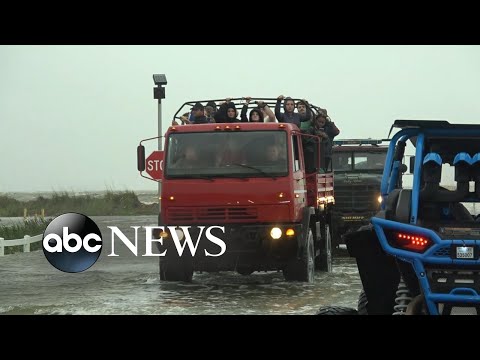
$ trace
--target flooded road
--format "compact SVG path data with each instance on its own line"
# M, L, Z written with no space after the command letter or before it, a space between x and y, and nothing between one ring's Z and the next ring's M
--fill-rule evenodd
M210 273L195 273L192 283L160 282L158 274L158 258L140 256L144 252L144 231L139 231L139 257L134 256L117 238L115 242L115 252L119 257L109 257L111 250L111 234L107 226L117 226L129 239L134 240L134 231L130 226L154 226L157 220L157 216L92 217L102 232L104 244L100 258L91 268L82 273L73 274L60 272L48 263L42 251L9 255L0 258L0 314L314 314L319 307L325 305L338 305L356 307L357 299L361 286L354 258L334 258L334 272L330 273L317 272L314 284L308 284L284 281L282 272L254 273L248 277L232 272Z

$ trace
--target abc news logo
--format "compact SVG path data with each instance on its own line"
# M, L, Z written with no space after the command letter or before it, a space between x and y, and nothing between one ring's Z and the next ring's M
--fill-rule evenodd
M59 270L71 273L81 272L91 267L99 258L102 248L102 238L100 230L93 220L82 214L68 213L58 216L46 228L43 239L43 251L49 263ZM223 255L227 249L224 241L211 232L215 230L224 234L226 229L221 226L213 226L209 227L199 226L195 242L190 233L190 226L179 226L181 227L167 226L170 236L178 256L184 255L187 246L192 257L196 255L200 240L204 234L206 239L218 247L218 253L211 253L204 249L204 256L217 257ZM138 232L139 226L131 226L135 231L135 238L133 242L115 226L108 226L112 232L111 252L108 256L119 256L115 254L114 243L115 235L136 256L138 256ZM153 234L154 229L159 230L164 234L166 229L162 226L146 226L146 248L144 256L166 256L167 250L155 255L152 251L153 243L157 242L162 246L164 238L154 239Z
M100 230L93 220L82 214L72 213L67 213L57 217L51 221L45 230L42 243L44 253L49 263L59 270L71 273L81 272L89 268L96 262L100 255L102 247L102 238Z

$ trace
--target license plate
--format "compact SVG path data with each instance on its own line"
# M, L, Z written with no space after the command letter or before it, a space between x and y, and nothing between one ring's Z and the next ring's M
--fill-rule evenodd
M459 246L457 247L456 248L455 257L458 259L474 259L474 247L472 246Z

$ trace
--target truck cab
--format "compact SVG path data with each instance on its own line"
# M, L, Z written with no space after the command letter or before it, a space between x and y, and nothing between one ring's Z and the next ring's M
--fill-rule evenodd
M370 219L380 208L381 201L380 186L385 160L388 150L388 145L382 144L383 140L369 139L349 139L347 140L335 140L332 150L332 166L335 173L335 207L333 213L333 246L336 247L343 242L342 235L351 232L368 223Z

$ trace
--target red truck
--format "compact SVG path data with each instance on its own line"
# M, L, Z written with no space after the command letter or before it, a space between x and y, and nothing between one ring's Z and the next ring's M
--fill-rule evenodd
M164 137L164 162L160 180L161 184L159 225L166 229L159 234L163 241L159 248L165 254L159 258L160 279L170 281L191 281L194 271L234 271L246 275L256 271L282 270L286 281L313 282L315 269L330 271L332 266L331 247L331 218L334 195L333 173L324 171L320 139L316 136L303 134L295 124L274 122L264 123L239 122L235 123L213 123L170 126ZM193 256L187 245L181 256L176 252L174 237L183 241L189 237L198 242ZM225 245L223 250L218 241L208 241L205 231L213 226L217 237ZM145 170L144 148L140 142L138 170ZM182 113L181 109L188 108L198 101L185 102L175 116ZM305 145L308 141L314 155L305 156ZM261 99L271 105L277 99ZM231 99L238 102L237 107L241 104L241 99ZM310 108L315 114L315 106Z

